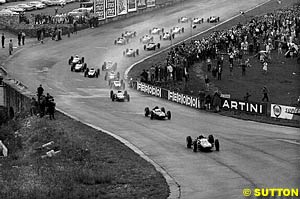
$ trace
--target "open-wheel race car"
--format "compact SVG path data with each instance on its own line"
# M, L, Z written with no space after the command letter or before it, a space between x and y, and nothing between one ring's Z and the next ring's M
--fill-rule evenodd
M74 58L72 55L68 61L69 66L70 65L78 63L79 61L84 62L84 58L85 57L79 58L78 54L77 56L76 54Z
M102 67L102 71L108 71L113 70L114 72L117 68L117 63L112 61L107 61L103 63Z
M140 42L144 44L151 42L153 42L154 38L153 36L148 35L144 35L141 39L140 37Z
M125 91L119 90L115 93L114 92L112 89L110 92L110 97L112 101L118 101L123 102L127 100L128 102L130 101L130 97L126 90Z
M172 35L168 32L164 32L161 36L160 34L160 40L170 40Z
M210 23L216 23L220 21L220 17L214 16L209 16L211 17L207 18L207 22Z
M128 43L128 39L124 37L121 37L117 38L114 42L115 45L124 45Z
M177 26L175 27L174 27L169 31L174 34L179 34L184 33L184 28L183 27L181 28Z
M220 150L220 146L219 141L218 139L214 139L214 137L213 135L209 135L207 138L202 135L198 136L200 137L197 137L193 140L191 136L187 136L186 139L187 148L193 148L194 153L195 152L200 151L211 151L214 147L216 151L218 151Z
M86 68L85 72L84 73L84 77L88 77L91 78L95 77L98 78L100 74L100 69L96 69L92 67L93 68L88 69L90 68Z
M134 56L139 55L139 51L137 48L136 50L132 49L125 49L127 50L123 51L123 56L132 57L136 57Z
M109 85L111 89L122 90L120 89L124 90L125 88L125 81L124 83L123 79L119 80L113 80L109 81Z
M151 110L150 111L149 107L146 107L144 111L145 111L145 117L148 117L150 114L150 118L151 120L156 119L161 120L166 119L170 120L171 118L171 112L169 111L166 112L164 107L159 108L157 105L156 107L155 107Z
M151 50L155 50L157 49L155 48L160 49L160 43L154 44L156 43L150 42L152 43L149 43L145 45L144 46L144 50L151 51Z
M86 70L87 66L88 65L80 60L78 62L74 63L71 64L71 71L74 72L72 71L79 72L84 72Z
M181 17L178 19L178 23L187 23L189 21L188 17Z
M108 81L110 86L110 82L113 81L118 81L120 78L120 74L118 71L117 73L114 71L110 71L106 72L104 79Z
M159 34L164 32L164 28L159 28L155 27L149 30L149 34Z
M203 23L204 19L202 18L201 18L195 17L197 18L193 18L193 22L191 23L195 24L199 24Z
M136 37L136 32L134 31L125 31L124 34L123 32L121 36L127 38L131 38Z

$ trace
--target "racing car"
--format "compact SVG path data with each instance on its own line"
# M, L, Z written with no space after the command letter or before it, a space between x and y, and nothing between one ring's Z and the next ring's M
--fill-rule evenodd
M116 62L108 61L106 62L104 62L102 66L102 71L107 71L111 70L115 71L117 68L117 63Z
M144 44L151 42L153 42L154 38L153 36L148 35L144 35L141 39L140 37L140 42Z
M161 39L166 40L170 40L171 38L171 34L169 32L165 32L161 35L160 36L160 40L163 40Z
M144 111L145 111L145 117L148 117L150 114L150 118L151 120L156 119L162 120L167 118L169 121L171 118L171 112L169 111L166 112L164 107L159 108L157 105L156 107L155 107L151 110L150 111L149 107L146 107Z
M125 88L125 82L122 80L124 79L120 80L113 80L109 81L109 84L110 88L117 89L118 90L122 90L120 89L124 90Z
M80 60L76 63L72 63L71 67L71 71L80 72L84 72L86 70L87 66L88 65Z
M84 77L94 78L93 77L99 78L98 77L100 73L100 69L90 68L91 69L87 68L86 69L84 73Z
M129 103L130 100L130 97L126 90L125 91L119 90L118 89L117 93L114 93L112 89L110 92L110 97L112 100L113 101L123 101L123 103L126 99Z
M177 27L173 27L170 32L174 34L179 34L184 32L184 28L183 27L181 28Z
M219 141L218 139L214 139L214 137L213 135L209 135L208 138L207 138L202 135L199 135L201 136L197 137L193 140L191 136L187 136L186 139L187 148L193 148L194 153L195 152L200 151L211 151L214 147L216 151L219 151L220 148Z
M208 23L216 23L220 21L220 17L212 16L210 16L207 20Z
M78 55L75 55L75 57L71 56L68 62L69 64L69 65L78 63L80 61L84 62L84 57L83 57L80 59Z
M182 17L178 19L178 23L187 23L189 19L186 17Z
M149 43L145 45L144 46L144 50L145 50L149 51L154 50L155 52L156 48L160 49L160 43L154 44L156 43L150 42L152 43Z
M139 51L137 48L136 50L130 49L126 49L126 51L123 51L123 56L132 57L136 57L134 56L139 55Z
M124 37L120 37L114 41L114 44L117 45L124 45L128 43L128 39Z
M122 37L129 38L137 37L136 36L136 32L134 31L124 31L126 32L122 33Z
M160 34L162 32L163 33L164 32L164 28L159 28L155 27L149 30L149 34Z
M203 20L205 19L201 18L193 18L193 24L199 24L203 23Z
M108 81L109 81L109 86L111 81L116 81L120 79L120 74L118 71L117 73L114 71L108 71L110 72L106 72L104 79Z

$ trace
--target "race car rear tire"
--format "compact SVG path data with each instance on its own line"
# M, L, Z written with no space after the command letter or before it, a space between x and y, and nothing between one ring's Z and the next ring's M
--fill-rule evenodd
M115 96L113 95L112 97L112 101L115 101Z
M220 147L219 140L217 138L215 141L215 147L216 151L219 151Z
M167 117L169 121L171 118L171 112L169 111L167 111Z
M154 114L155 113L151 112L150 117L151 121L152 120L154 119Z
M208 137L208 142L212 144L214 143L214 136L210 134Z
M165 108L163 107L161 107L161 111L165 113Z
M160 43L158 43L157 46L158 49L160 49Z
M111 90L110 93L110 97L112 100L113 97L113 93L114 95L113 90Z
M127 95L127 100L129 103L130 99L130 95Z
M192 140L191 136L187 136L186 139L187 148L191 148L192 144Z
M125 89L124 94L126 97L128 94L128 93Z
M146 50L146 45L144 45L144 50Z
M197 141L194 141L193 146L193 152L197 152Z
M145 110L145 117L148 117L150 112L149 107L146 107Z

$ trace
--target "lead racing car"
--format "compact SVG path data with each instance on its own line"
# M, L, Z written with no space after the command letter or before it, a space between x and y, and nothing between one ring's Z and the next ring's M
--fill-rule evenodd
M151 120L156 119L161 120L166 119L170 120L171 118L171 112L169 111L166 112L164 107L159 108L157 105L156 107L155 107L151 110L150 111L149 107L146 107L144 111L145 111L145 117L148 117L150 114L150 118Z
M190 20L186 17L182 17L178 19L178 23L186 23Z
M114 92L112 89L110 92L110 97L112 101L116 101L123 102L127 100L128 102L130 101L130 97L126 90L125 91L119 90L115 93Z
M202 18L193 18L193 24L199 24L203 23L204 19Z
M159 28L155 27L149 30L149 34L159 34L164 32L164 28Z
M216 23L220 21L220 17L214 16L210 16L207 20L208 23Z
M111 81L118 81L120 78L120 74L118 71L117 73L114 71L108 71L110 72L106 72L104 79L108 81L110 83L107 85L110 85Z
M144 46L144 50L145 50L149 51L154 50L155 52L156 48L160 49L160 43L154 44L156 43L150 42L152 43L149 43L145 45Z
M78 54L77 56L76 54L74 58L72 55L68 61L69 65L77 64L79 61L84 62L84 57L80 58L79 58Z
M117 63L112 61L107 61L103 63L102 67L102 71L108 71L113 70L114 72L117 68Z
M123 56L132 57L136 57L134 56L139 55L139 51L137 48L136 50L132 49L125 49L127 50L123 51Z
M219 141L218 139L214 139L214 137L213 135L209 135L208 138L207 138L202 135L198 136L200 137L197 137L193 140L191 136L187 136L186 139L187 148L192 148L194 152L201 151L211 151L214 147L216 151L219 151L220 147Z
M78 72L84 72L87 68L87 64L83 62L80 60L76 63L72 63L71 68L72 73L73 71Z
M160 36L160 40L163 40L161 39L166 40L171 40L171 34L169 32L165 32L161 35Z

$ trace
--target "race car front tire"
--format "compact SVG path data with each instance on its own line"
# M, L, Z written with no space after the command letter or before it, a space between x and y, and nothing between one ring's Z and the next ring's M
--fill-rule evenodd
M215 141L215 147L216 151L219 151L220 147L219 140L217 138Z
M191 148L192 144L192 140L191 136L187 136L186 139L187 148Z
M197 141L194 141L193 146L193 152L197 152Z
M113 93L114 95L113 90L111 90L110 93L110 97L112 100L113 97Z
M161 111L165 113L165 108L163 107L161 107Z
M127 96L127 100L129 103L130 99L130 96L128 94Z
M171 112L169 111L167 111L167 117L169 121L171 118Z
M148 117L150 112L149 107L146 107L145 110L145 117Z

